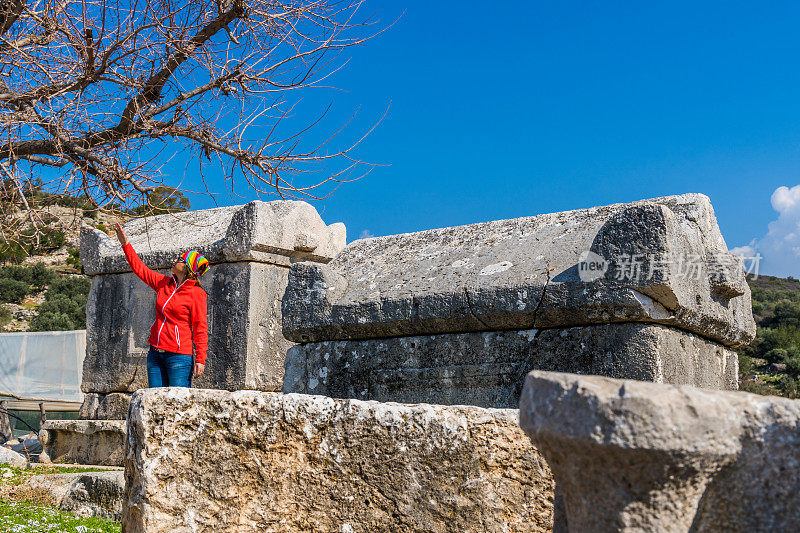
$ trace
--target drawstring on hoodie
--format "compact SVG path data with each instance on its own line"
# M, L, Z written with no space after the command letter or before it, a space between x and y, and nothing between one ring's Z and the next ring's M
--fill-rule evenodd
M187 278L179 285L177 285L177 281L175 281L176 287L168 298L165 302L162 307L162 314L164 317L162 321L162 324L159 329L156 342L156 347L160 346L160 341L161 333L166 322L166 317L165 310L166 306L180 287L189 279ZM180 344L178 336L178 345ZM177 333L177 324L176 327L176 335Z

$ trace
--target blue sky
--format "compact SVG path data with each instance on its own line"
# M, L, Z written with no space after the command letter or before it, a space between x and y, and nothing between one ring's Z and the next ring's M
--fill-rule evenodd
M762 272L798 276L800 267L800 193L800 145L799 3L689 2L386 2L373 1L365 7L388 23L406 11L393 27L362 47L348 51L349 63L329 81L340 90L306 90L297 115L300 120L333 105L324 125L331 128L358 112L341 141L356 138L389 108L386 118L356 151L363 160L385 164L357 182L343 185L330 199L315 203L327 222L345 222L349 241L362 235L382 235L544 213L688 192L701 192L710 196L729 248L749 246L763 253ZM210 185L220 193L218 205L241 203L253 197L231 198L212 178ZM212 207L208 198L192 198L194 208Z

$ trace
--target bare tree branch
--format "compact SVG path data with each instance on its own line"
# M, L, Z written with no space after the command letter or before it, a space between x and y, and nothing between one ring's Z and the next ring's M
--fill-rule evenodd
M165 165L177 155L203 168L212 165L224 176L231 193L242 183L253 193L278 194L284 197L319 198L314 189L329 183L334 189L361 166L366 173L372 167L349 154L362 139L331 149L331 141L340 139L341 129L306 148L303 141L316 123L279 135L295 105L293 92L318 86L346 62L336 59L342 50L362 43L379 32L370 18L361 18L362 0L194 0L190 2L98 0L6 0L0 4L0 163L4 176L13 176L22 201L21 177L43 179L43 188L61 194L84 194L96 205L133 206L147 203L150 195L164 184L176 185L165 173ZM4 219L17 207L2 205ZM307 183L303 178L316 172L325 173ZM12 228L0 224L0 238Z

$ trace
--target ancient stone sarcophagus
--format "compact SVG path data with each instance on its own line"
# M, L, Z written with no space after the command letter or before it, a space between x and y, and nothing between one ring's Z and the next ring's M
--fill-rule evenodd
M354 241L328 264L301 262L292 265L283 306L283 334L297 344L288 351L283 391L385 401L516 407L525 374L533 368L723 389L737 389L737 358L731 348L748 343L756 333L742 259L728 252L708 198L695 193L615 205Z
M203 376L192 381L194 387L216 389L277 391L281 389L285 353L292 344L281 334L281 302L288 279L289 266L296 261L327 262L345 246L345 227L341 223L326 225L312 205L299 201L253 202L245 205L162 215L129 221L123 228L137 253L149 268L167 273L175 259L188 249L196 249L208 258L213 267L200 279L207 293L209 338L207 367ZM108 459L105 452L95 452L93 431L73 421L50 421L41 435L53 460L80 462L121 464L121 450L125 419L131 394L136 390L147 386L146 358L150 326L155 318L155 293L131 272L118 241L97 230L86 230L81 233L80 255L85 273L93 277L87 305L87 346L83 372L82 389L86 396L80 415L81 420L105 420L104 431L116 431L119 447L110 446L120 456Z
M168 272L175 258L188 249L196 249L208 258L213 266L201 280L208 296L209 355L206 373L192 384L198 388L277 390L281 388L284 354L291 344L282 336L280 303L286 286L289 267L293 261L327 262L345 246L345 229L342 223L326 226L312 205L297 201L253 202L245 205L164 215L134 220L125 225L124 230L142 260L152 269ZM82 389L87 393L132 392L147 385L145 358L148 348L149 329L154 319L155 293L132 273L117 240L95 230L81 234L81 257L85 272L93 277L87 308L87 353L84 366Z

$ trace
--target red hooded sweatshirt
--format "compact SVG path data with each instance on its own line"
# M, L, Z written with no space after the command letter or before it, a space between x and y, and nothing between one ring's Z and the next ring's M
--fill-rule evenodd
M123 248L127 260L134 273L157 293L156 306L156 320L151 328L149 342L151 346L175 353L192 355L194 342L195 362L202 364L206 362L208 336L207 321L207 297L205 291L192 280L186 280L177 286L175 277L158 273L148 268L137 255L129 242Z

